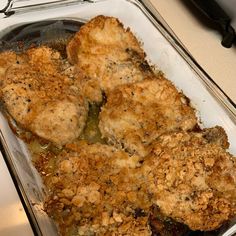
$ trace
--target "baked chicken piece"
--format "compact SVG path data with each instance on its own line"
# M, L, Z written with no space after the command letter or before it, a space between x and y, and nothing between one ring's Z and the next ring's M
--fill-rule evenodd
M85 142L67 145L68 149L63 151L56 159L56 171L49 174L50 182L48 182L49 196L45 204L46 209L49 215L54 217L59 225L62 235L66 235L73 230L78 235L95 235L99 236L108 235L121 235L150 236L151 232L148 226L148 215L143 215L139 217L135 217L135 210L140 207L148 209L150 202L145 192L138 192L139 183L134 177L140 165L140 157L136 156L130 156L126 153L111 146L99 144L93 144L89 145Z
M193 230L207 231L216 229L231 217L236 215L236 162L234 157L225 150L225 141L221 142L226 136L219 127L198 133L177 132L160 136L153 146L153 149L149 156L145 158L142 168L142 176L145 176L148 186L148 194L152 195L153 204L157 205L163 214L179 222L186 224ZM205 139L206 132L211 138ZM219 133L222 134L220 138Z
M126 150L131 153L136 153L142 156L146 156L150 148L149 144L162 134L173 131L182 130L186 131L194 128L197 124L197 119L193 108L189 106L188 102L182 93L179 93L172 83L166 79L161 75L152 79L146 79L140 82L131 84L121 85L108 93L107 98L107 103L101 108L99 127L103 137L107 139L109 143L111 143Z
M160 211L165 217L169 217L178 222L188 225L191 229L204 231L213 230L217 228L236 213L236 171L236 163L232 156L224 150L227 137L219 126L199 133L176 132L160 136L153 145L152 152L144 159L135 155L131 156L127 153L114 147L101 144L88 144L84 141L77 142L77 144L67 144L65 149L55 158L55 169L49 168L46 176L49 195L45 203L46 212L58 222L62 235L66 235L72 230L79 235L152 235L149 225L149 217L153 207L158 207ZM205 138L206 133L212 137L210 140ZM49 160L47 154L45 154L45 160ZM218 143L219 139L225 141Z
M67 47L68 60L73 64L76 65L79 72L85 76L79 78L78 83L82 86L85 96L91 101L98 102L102 102L102 92L106 92L114 88L118 85L140 81L144 78L152 75L152 71L145 59L145 54L140 45L136 37L132 33L129 28L125 29L120 21L113 17L97 16L84 25L69 43Z
M60 146L72 141L79 136L84 127L87 118L88 108L87 102L80 94L79 90L74 84L74 80L68 64L60 56L58 52L43 46L42 47L29 49L24 53L18 54L14 52L4 52L0 54L0 79L1 99L5 108L10 115L17 123L21 127L34 133L35 134Z

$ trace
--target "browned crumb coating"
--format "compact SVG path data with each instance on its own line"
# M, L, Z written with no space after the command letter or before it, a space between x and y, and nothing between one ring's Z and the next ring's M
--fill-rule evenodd
M235 158L219 145L213 141L203 138L206 131L202 133L191 133L181 132L172 134L162 135L154 145L151 154L146 158L142 167L144 176L148 179L149 185L149 193L153 194L153 203L158 205L163 214L187 225L193 230L200 230L204 231L213 230L217 228L236 213L236 165Z
M221 129L216 127L208 131L195 133L179 132L161 136L152 146L152 152L144 159L136 155L131 156L127 153L110 146L99 144L88 144L84 142L67 145L68 150L61 153L57 158L55 172L49 176L47 183L50 193L45 205L48 213L57 221L64 236L68 233L68 229L74 228L81 235L89 235L95 233L99 235L151 235L148 223L149 216L152 206L157 206L164 215L178 222L186 224L193 230L200 230L207 231L216 229L236 213L236 190L235 186L236 174L236 164L232 156L226 152L224 148L213 141L204 138L205 133ZM143 213L135 218L136 210Z
M8 112L16 121L23 128L30 131L47 140L51 141L57 145L62 145L73 140L79 136L86 122L88 107L86 102L80 94L79 90L74 84L72 73L73 69L66 61L62 60L59 53L47 47L43 46L42 47L29 49L24 53L18 54L14 52L4 52L0 54L0 74L1 98Z
M85 143L81 143L78 145L67 145L72 150L64 151L57 158L57 165L58 169L48 184L50 191L50 195L46 203L46 208L48 213L55 218L59 225L63 235L68 235L68 228L74 225L76 227L75 231L80 235L151 235L148 225L148 215L136 218L134 216L136 208L148 209L150 202L146 193L138 191L139 183L135 178L135 174L140 165L138 156L130 156L126 153L110 146L98 144L89 145Z
M140 81L144 78L152 74L151 70L145 59L145 54L138 41L129 28L125 29L120 21L113 17L97 16L81 27L80 31L76 33L74 37L67 46L67 52L70 63L77 65L77 68L81 74L84 74L84 77L79 77L78 82L82 88L85 95L90 101L101 102L102 98L102 92L106 92L114 88L118 85Z
M132 84L120 85L108 93L107 102L102 108L99 117L99 127L104 138L108 139L108 142L114 144L119 147L122 147L130 153L136 153L142 156L146 156L150 150L150 143L151 143L162 134L174 131L182 130L186 131L191 130L197 125L197 120L194 109L188 104L187 100L182 93L178 92L172 83L161 75Z

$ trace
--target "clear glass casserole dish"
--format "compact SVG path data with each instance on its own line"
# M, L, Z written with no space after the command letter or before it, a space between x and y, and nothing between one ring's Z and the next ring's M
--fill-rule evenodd
M70 0L64 1L60 1L19 1L9 1L7 6L4 10L5 14L0 21L0 38L4 38L20 26L35 22L64 19L71 21L85 22L97 15L104 15L117 17L126 27L130 27L139 40L143 43L143 47L149 61L163 71L167 78L190 99L192 105L196 110L202 127L211 127L215 125L219 125L223 127L227 133L230 144L229 151L236 156L236 107L205 72L201 68L187 52L167 27L161 17L148 0L141 1L131 0L105 0L83 1ZM29 220L36 235L57 235L57 230L53 222L43 210L44 187L39 175L31 162L31 157L24 142L15 136L8 124L6 117L1 112L0 117L0 127L1 149L21 198L28 216ZM72 31L78 29L75 27Z

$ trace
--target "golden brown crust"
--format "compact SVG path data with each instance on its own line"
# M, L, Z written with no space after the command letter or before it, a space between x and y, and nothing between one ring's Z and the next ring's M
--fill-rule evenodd
M178 92L171 82L160 75L150 79L146 79L140 82L118 86L118 87L108 93L107 102L101 109L99 127L103 136L108 139L109 142L119 147L123 147L131 153L136 153L142 156L148 155L149 149L149 144L162 134L178 130L191 130L197 125L197 119L195 115L194 109L190 107L182 94Z
M13 64L15 64L17 57L16 59L17 55L13 52L11 51L8 51L0 53L0 84L4 83L3 82L3 79L6 71L8 67L9 67Z
M7 110L10 114L17 122L21 126L25 129L29 130L41 137L53 142L58 145L62 145L78 137L84 127L87 116L88 107L86 102L80 94L79 89L74 84L73 79L68 76L67 64L61 58L58 52L46 47L40 47L27 50L25 53L18 54L11 52L1 54L11 61L11 63L4 63L0 58L1 69L2 73L0 77L2 82L1 87L2 99Z
M151 235L148 223L148 219L152 206L157 206L164 215L187 225L193 230L201 230L206 231L216 229L236 213L236 171L236 163L232 156L217 144L211 143L203 137L205 133L197 133L178 132L161 136L152 146L152 152L143 160L137 156L130 156L125 152L108 145L96 144L89 145L85 142L67 145L68 150L60 153L56 160L56 167L54 173L49 173L46 181L50 194L46 202L46 208L49 215L55 217L62 231L69 230L74 224L78 226L78 232L87 234L89 232L98 235L119 235L123 233L127 235ZM141 211L142 215L137 218L136 211ZM130 226L135 223L135 227Z
M79 82L83 89L85 96L91 101L100 102L102 98L102 92L106 92L114 88L120 84L124 84L142 80L145 77L152 73L150 68L145 59L145 54L138 41L132 33L129 28L125 29L122 24L118 19L113 17L97 16L83 26L70 42L67 47L67 51L68 57L71 63L77 65L77 69L85 76L79 78Z
M62 152L57 158L57 170L51 178L51 183L49 183L50 195L46 203L47 212L52 216L55 216L63 234L75 224L77 228L78 235L87 235L91 234L102 235L151 235L148 225L148 216L143 216L135 219L134 214L136 208L140 207L148 209L149 205L146 194L142 192L138 193L138 183L134 177L138 167L140 166L139 157L131 156L124 152L116 149L110 146L98 144L89 145L83 142L78 145L66 145L70 150Z
M153 195L153 202L158 205L163 214L187 225L193 230L200 230L204 231L213 230L217 228L236 213L236 166L235 159L221 147L217 144L211 143L197 133L192 133L180 132L161 136L155 144L153 144L153 149L151 153L145 160L143 167L143 173L149 181L149 187L148 191Z

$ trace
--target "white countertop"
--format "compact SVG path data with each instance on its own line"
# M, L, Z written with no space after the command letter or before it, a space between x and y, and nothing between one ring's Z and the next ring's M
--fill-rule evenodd
M150 0L162 16L188 50L195 59L211 77L232 100L236 103L236 46L228 49L221 46L221 40L222 36L216 31L205 26L195 17L192 14L184 3L186 1L176 0Z
M183 1L177 0L151 0L153 4L188 50L203 68L231 99L236 103L236 47L228 49L223 48L220 43L221 37L216 31L210 30L204 26L191 14L183 3ZM33 234L22 206L2 156L0 154L0 184L1 188L0 193L0 236L16 236L21 235L28 236L32 236Z
M0 154L0 184L1 188L0 193L0 235L3 236L32 236L33 234L32 230L28 222L28 220L22 205L20 201L16 190L1 153Z

